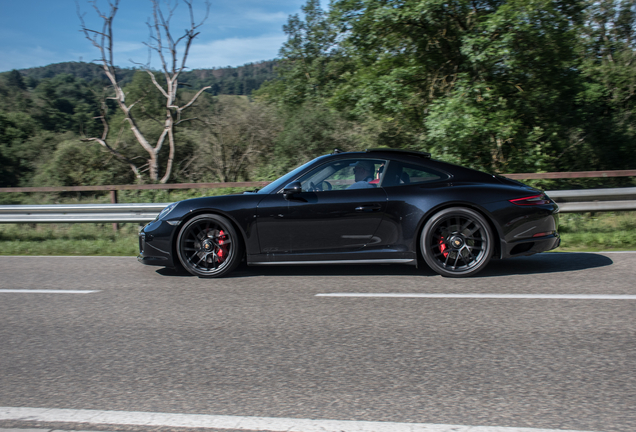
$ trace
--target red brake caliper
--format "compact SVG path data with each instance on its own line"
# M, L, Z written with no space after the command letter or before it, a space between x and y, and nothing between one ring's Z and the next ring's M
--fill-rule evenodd
M446 258L448 257L448 252L445 252L445 251L447 247L444 242L444 238L442 236L439 241L440 252L441 252L445 259Z
M223 262L225 260L228 253L228 246L224 243L227 238L227 237L222 229L219 233L218 241L219 247L219 251L218 249L217 254L219 261L219 262Z

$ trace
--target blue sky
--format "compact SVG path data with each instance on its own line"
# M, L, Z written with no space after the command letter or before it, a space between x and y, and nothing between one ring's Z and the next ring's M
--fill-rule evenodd
M289 15L298 13L307 0L211 0L210 14L192 47L187 66L192 69L232 66L276 58L279 50L286 37L282 29ZM0 72L39 66L68 61L91 61L97 58L98 52L80 31L80 21L77 14L77 3L73 0L0 0ZM148 40L148 29L145 23L151 15L151 0L121 0L114 22L115 62L120 67L132 67L131 59L144 64L148 57L148 49L142 44ZM187 7L180 3L171 22L174 36L181 36L188 23ZM101 29L101 25L92 6L85 0L77 0L89 28ZM194 0L196 16L201 16L204 9L204 0ZM97 0L103 11L108 9L107 0ZM153 67L158 67L157 58L153 54Z

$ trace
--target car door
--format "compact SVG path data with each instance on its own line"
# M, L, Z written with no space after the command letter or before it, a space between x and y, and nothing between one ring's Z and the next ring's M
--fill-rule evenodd
M344 159L322 165L297 180L299 187L298 193L286 194L281 193L273 194L262 200L257 209L257 221L261 254L290 254L333 253L354 251L362 249L377 242L374 236L387 208L387 197L383 189L372 183L375 178L375 171L386 162L379 160L364 160L373 172L365 180L370 184L365 185L363 180L357 181L354 172L361 159Z
M289 231L289 207L290 203L282 193L274 193L266 196L259 202L256 211L256 223L259 241L260 253L269 255L274 254L291 254L291 234Z
M356 251L378 242L374 236L386 210L387 202L387 196L381 188L370 188L368 189L321 191L313 192L303 192L289 199L288 228L293 253L342 252Z

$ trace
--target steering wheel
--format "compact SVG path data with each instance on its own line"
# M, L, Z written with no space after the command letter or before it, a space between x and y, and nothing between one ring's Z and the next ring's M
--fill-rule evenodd
M328 191L332 190L332 186L329 182L325 181L322 181L317 184L315 184L312 182L309 183L309 186L308 191L314 192L327 190Z

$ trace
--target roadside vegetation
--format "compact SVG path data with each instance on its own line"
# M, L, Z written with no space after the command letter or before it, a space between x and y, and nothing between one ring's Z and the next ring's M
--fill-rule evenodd
M136 224L119 224L118 230L114 231L111 224L0 224L0 255L65 255L134 256L138 255L138 243L137 234L140 226ZM586 251L590 252L607 251L636 250L636 212L625 212L609 213L562 214L560 222L561 246L555 251Z
M116 233L111 224L0 224L0 255L25 255L42 256L46 255L107 256L135 256L138 252L138 224L120 224Z
M562 246L556 250L563 251L607 251L636 250L636 212L603 212L605 213L561 214L559 231L562 237Z
M386 147L426 151L443 160L494 173L635 169L636 141L636 4L630 0L521 0L485 2L429 0L407 0L398 2L333 0L326 11L318 0L308 0L299 13L290 17L284 29L288 37L277 60L232 69L186 70L147 70L141 64L132 69L122 69L110 64L67 63L0 74L0 187L244 181L272 180L301 163L337 148L345 150ZM576 187L631 185L631 179L578 179ZM560 181L544 181L537 185L545 189L563 188ZM179 85L174 95L166 88L177 76ZM0 202L7 203L8 194L0 192ZM93 14L90 4L79 5Z

